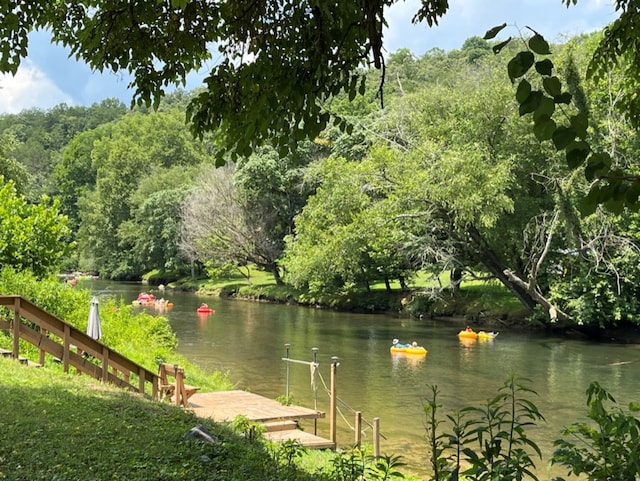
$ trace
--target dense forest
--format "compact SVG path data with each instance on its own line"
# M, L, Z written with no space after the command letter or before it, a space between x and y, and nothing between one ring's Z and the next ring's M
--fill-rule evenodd
M571 169L557 145L534 132L539 120L524 114L506 67L517 46L506 46L499 56L493 54L494 43L474 36L455 51L432 50L418 58L406 49L388 55L383 104L379 96L380 72L373 69L359 87L365 95L339 94L326 107L332 121L313 141L297 140L295 149L274 142L219 168L221 130L195 139L185 121L187 102L199 93L179 91L167 96L156 110L128 107L113 98L88 107L58 106L48 111L32 110L0 117L0 173L3 177L0 211L0 264L44 272L51 269L80 270L119 280L137 279L154 269L171 278L253 265L273 273L276 282L317 293L345 293L366 289L377 281L409 288L418 273L450 274L452 292L463 278L493 278L505 285L536 319L562 326L575 324L601 326L640 322L640 215L631 209L601 206L586 214L581 205L591 186L584 170ZM602 151L627 170L638 170L638 136L615 106L624 82L623 72L612 69L608 76L586 81L584 73L600 35L595 33L553 46L553 62L573 100L562 107L565 116L588 111L591 149ZM63 251L50 248L58 241L66 246ZM50 246L39 253L28 246Z

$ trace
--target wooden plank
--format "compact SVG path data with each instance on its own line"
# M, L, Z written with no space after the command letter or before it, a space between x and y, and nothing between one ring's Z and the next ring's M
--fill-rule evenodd
M285 421L277 421L265 422L264 425L266 429L266 432L281 431L288 431L297 429L297 425L296 421L292 420Z
M296 430L264 432L263 436L267 439L273 442L281 442L289 440L295 440L310 449L332 449L335 447L333 442L328 439L320 437L304 431L297 429Z
M324 418L325 413L323 412L299 406L286 406L281 403L247 391L235 390L203 393L195 393L189 400L189 409L199 416L210 418L218 422L230 422L239 415L244 415L251 421L262 422Z

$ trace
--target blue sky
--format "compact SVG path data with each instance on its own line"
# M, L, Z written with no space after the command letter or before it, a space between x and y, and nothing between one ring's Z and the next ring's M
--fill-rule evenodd
M568 8L559 0L450 0L450 10L437 26L430 28L425 24L411 25L411 19L419 7L420 0L400 0L388 13L387 18L389 25L384 37L386 52L393 52L401 48L408 48L418 56L433 48L441 48L447 51L460 48L465 39L475 35L481 36L490 28L505 22L510 26L507 35L513 35L528 25L552 41L561 41L564 37L600 29L616 18L613 0L579 0L578 4ZM15 113L27 108L47 109L61 103L72 105L89 105L110 97L117 97L128 105L133 93L127 89L129 78L120 74L92 72L90 68L84 64L68 58L68 51L61 47L50 44L50 37L47 32L35 32L30 37L29 56L22 64L16 77L0 74L0 113ZM187 90L199 86L207 71L191 74L188 80Z

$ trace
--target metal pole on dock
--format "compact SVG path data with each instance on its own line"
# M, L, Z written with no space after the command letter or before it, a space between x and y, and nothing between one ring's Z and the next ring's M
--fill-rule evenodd
M312 380L312 384L314 388L314 408L317 412L317 378L316 380L317 375L316 371L318 367L317 359L319 348L317 347L312 347L314 369L313 373L314 379ZM317 424L318 420L314 418L314 435L317 435Z
M373 420L373 454L376 459L380 456L380 442L379 417L374 417Z
M337 445L336 439L336 415L337 411L336 406L337 397L336 388L336 377L338 362L339 357L333 356L332 358L331 371L330 392L331 390L330 401L330 439L334 445L334 449Z
M288 403L289 393L289 383L290 367L288 361L286 364L286 389L285 396ZM286 342L285 346L286 352L286 359L289 359L289 355L291 344Z

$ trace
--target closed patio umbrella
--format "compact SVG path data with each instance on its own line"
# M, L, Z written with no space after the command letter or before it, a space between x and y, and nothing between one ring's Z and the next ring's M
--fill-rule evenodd
M91 301L91 305L89 313L88 324L86 334L92 338L98 340L101 338L101 325L99 311L99 305L98 298L94 296Z

